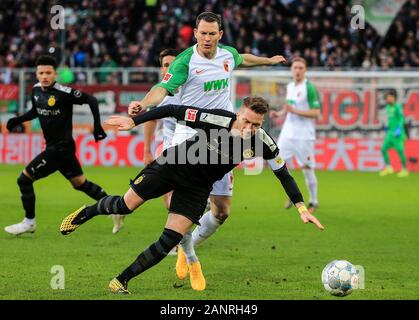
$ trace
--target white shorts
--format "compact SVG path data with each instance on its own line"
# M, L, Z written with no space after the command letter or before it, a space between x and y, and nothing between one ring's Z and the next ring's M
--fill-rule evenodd
M178 145L179 144L192 137L197 131L191 128L184 125L178 124L177 123L175 130L173 134L172 142L172 146Z
M279 152L281 156L285 161L290 162L294 155L297 161L297 162L300 167L307 166L310 168L315 168L315 140L311 140L295 139L285 138L280 135L278 141Z
M224 175L223 178L217 181L213 184L213 188L210 194L216 196L232 196L233 192L233 175L232 171ZM172 142L172 147L179 144L193 136L197 132L193 128L187 127L183 125L177 124L173 137Z
M172 146L172 141L174 133L174 128L169 127L165 125L167 124L163 124L163 126L158 132L156 135L157 136L155 140L153 145L155 158L159 157L162 153L163 151Z
M172 146L173 135L164 135L163 138L163 150L165 150L170 147Z
M213 188L210 194L210 195L217 196L230 196L230 198L233 194L233 172L231 171L224 175L222 179L217 181L213 184Z

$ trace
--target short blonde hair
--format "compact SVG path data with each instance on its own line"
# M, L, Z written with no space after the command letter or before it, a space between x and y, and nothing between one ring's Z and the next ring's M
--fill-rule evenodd
M307 67L307 63L305 59L302 57L296 57L292 59L292 61L291 65L295 63L296 62L302 62L305 66L306 67Z

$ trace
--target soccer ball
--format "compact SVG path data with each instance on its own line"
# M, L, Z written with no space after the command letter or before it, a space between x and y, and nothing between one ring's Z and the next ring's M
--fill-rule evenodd
M355 289L358 282L358 275L357 270L354 265L349 262L345 260L334 260L325 266L322 272L322 282L324 287L326 291L335 296L340 296L340 297L348 295Z

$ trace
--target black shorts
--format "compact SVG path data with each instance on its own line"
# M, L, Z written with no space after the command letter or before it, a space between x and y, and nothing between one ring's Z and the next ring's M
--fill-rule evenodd
M75 150L70 148L69 150L61 149L62 150L47 149L34 158L26 167L26 170L35 180L43 178L53 173L58 170L60 173L68 179L78 176L82 175L83 173L81 166L75 154Z
M130 186L142 199L147 200L160 197L168 192L173 191L169 211L170 212L183 215L199 226L199 220L204 213L207 204L207 200L212 189L212 185L189 184L178 174L179 166L160 165L155 161L143 169L134 179L130 181Z

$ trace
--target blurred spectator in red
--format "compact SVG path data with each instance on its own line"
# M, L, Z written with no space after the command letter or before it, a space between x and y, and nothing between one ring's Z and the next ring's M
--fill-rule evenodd
M190 25L184 24L183 24L181 28L179 30L179 34L181 41L182 49L185 49L191 45L192 41L193 33L193 29Z

